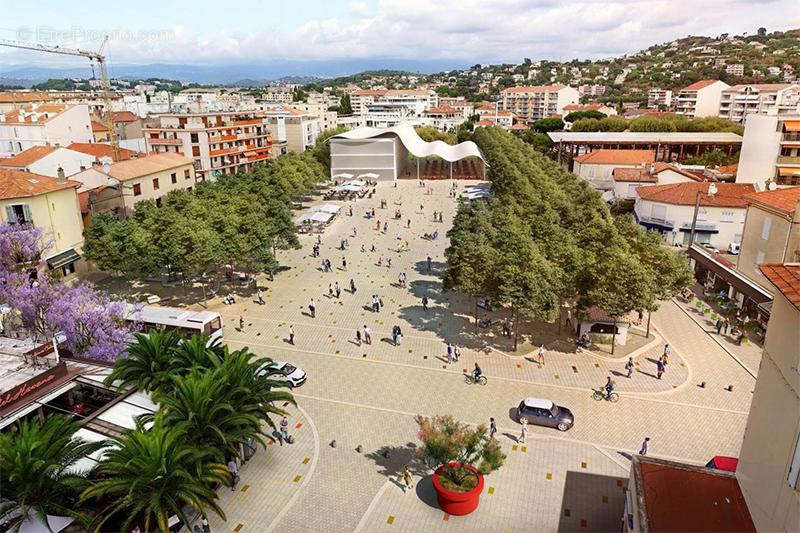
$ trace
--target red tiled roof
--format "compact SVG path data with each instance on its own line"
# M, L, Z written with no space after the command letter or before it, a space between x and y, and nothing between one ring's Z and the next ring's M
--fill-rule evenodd
M742 208L746 207L747 203L744 196L755 191L752 184L716 183L717 193L712 197L708 197L709 182L686 182L674 184L645 186L637 188L636 192L639 197L644 200L677 205L695 205L698 191L704 193L700 198L700 205L710 207L727 207Z
M721 174L736 175L738 170L738 163L729 165L717 167L715 170Z
M780 292L800 311L800 263L788 263L786 264L763 264L759 265L759 269Z
M653 173L656 174L666 170L671 170L686 177L695 181L714 181L707 177L699 174L694 173L670 164L665 162L659 162L655 164Z
M657 183L657 177L649 173L648 169L640 168L615 168L612 172L612 177L614 181L621 182Z
M510 87L502 90L501 93L533 93L552 92L556 92L566 87L565 85L561 84L551 84L553 85L537 86L520 86Z
M442 105L442 106L431 108L427 110L426 114L461 114L461 111L452 107L448 105Z
M72 143L66 148L93 156L97 158L105 157L109 157L113 158L113 149L110 144L98 143ZM119 147L119 160L126 160L141 154L137 152Z
M55 178L19 170L7 168L0 168L0 198L5 200L26 197L38 196L44 194L64 189L80 187L80 182L68 180L63 183L59 183Z
M651 150L635 150L613 149L600 149L574 158L574 161L585 164L618 164L635 165L653 163L655 160L655 151Z
M120 122L134 122L140 119L133 113L129 111L123 111L121 112L116 112L112 113L113 120L115 123Z
M800 186L796 186L770 191L759 192L747 195L745 199L749 204L774 209L786 215L791 215L797 208L800 197Z
M495 124L490 120L486 119L482 119L475 125L480 126L491 126Z
M165 170L193 164L193 160L180 154L172 153L158 153L119 162L113 163L108 173L111 176L121 181L124 181L148 175Z
M101 132L108 131L108 128L103 124L95 121L91 121L91 127L93 132Z
M16 167L23 168L31 164L58 149L57 147L51 146L34 146L23 151L11 157L0 160L0 166L7 167Z
M14 103L37 102L46 100L50 98L50 94L43 92L0 92L0 103Z
M20 109L16 109L9 111L4 114L4 122L11 124L30 124L34 123L32 113L38 114L35 121L37 123L43 123L67 109L67 106L58 104L31 104L25 106Z
M610 107L600 103L590 103L588 104L570 104L564 107L564 111L581 111L598 110L605 107Z
M696 91L704 88L720 80L701 80L681 89L684 91Z
M527 130L530 128L524 124L520 123L516 123L511 126L512 131L513 130Z

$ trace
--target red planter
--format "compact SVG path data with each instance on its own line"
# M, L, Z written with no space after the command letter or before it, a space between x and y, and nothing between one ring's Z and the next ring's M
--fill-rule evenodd
M433 483L437 496L438 503L441 509L446 513L450 515L465 515L471 513L477 508L484 485L484 477L473 467L468 465L465 467L477 475L478 481L477 485L469 491L463 493L450 491L443 487L439 481L439 477L444 470L458 465L455 462L448 465L443 465L437 468L433 475Z

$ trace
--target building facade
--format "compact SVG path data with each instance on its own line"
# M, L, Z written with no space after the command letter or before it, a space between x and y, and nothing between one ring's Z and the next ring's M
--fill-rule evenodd
M800 115L781 116L773 112L768 114L751 114L747 116L736 178L736 182L755 183L760 190L764 190L770 182L782 186L800 185Z
M17 109L0 114L0 157L8 157L19 153L33 146L66 146L74 142L93 142L93 134L90 122L89 110L86 105L67 106L60 104L30 104Z
M117 213L123 217L129 216L133 211L135 204L144 200L154 200L157 206L160 206L162 197L174 190L193 190L196 180L193 160L180 154L172 153L161 153L149 155L112 164L107 174L119 182L119 190L110 193L121 197L123 205L122 213ZM105 197L99 196L97 201L108 201ZM75 177L80 180L80 175Z
M674 101L675 101L675 113L692 117L700 117L717 116L719 113L722 91L729 88L729 85L719 80L701 80L681 89Z
M655 109L668 108L672 106L672 90L668 90L657 88L648 90L648 98L647 107Z
M519 86L507 88L501 91L502 110L511 111L521 119L528 121L551 117L556 115L563 116L565 106L579 103L579 92L574 88L560 84L543 86Z
M719 117L742 123L749 114L764 114L773 113L779 115L800 115L800 85L792 84L752 84L750 85L736 85L722 91L719 113Z
M45 146L37 146L28 149L13 157L0 160L0 167L11 168L56 178L61 170L67 177L91 167L96 160L94 156L63 147Z

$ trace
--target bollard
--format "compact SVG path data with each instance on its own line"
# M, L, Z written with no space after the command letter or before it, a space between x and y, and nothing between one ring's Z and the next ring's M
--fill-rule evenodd
M733 390L733 385L728 385L725 390L729 391L727 392L732 392Z
M362 451L362 447L360 444L356 447L355 451L359 453L363 452Z
M706 386L706 382L704 381L700 383L699 387L701 388L705 388Z
M332 448L336 448L336 440L332 440L330 444L330 445Z

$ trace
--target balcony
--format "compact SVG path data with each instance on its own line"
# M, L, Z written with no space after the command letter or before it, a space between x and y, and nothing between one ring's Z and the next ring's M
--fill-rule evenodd
M778 156L777 161L777 165L789 165L796 166L794 165L800 166L800 156Z
M176 146L182 144L182 141L180 139L154 138L150 138L146 140L153 145L171 145Z
M785 132L782 137L781 142L800 142L800 132Z

